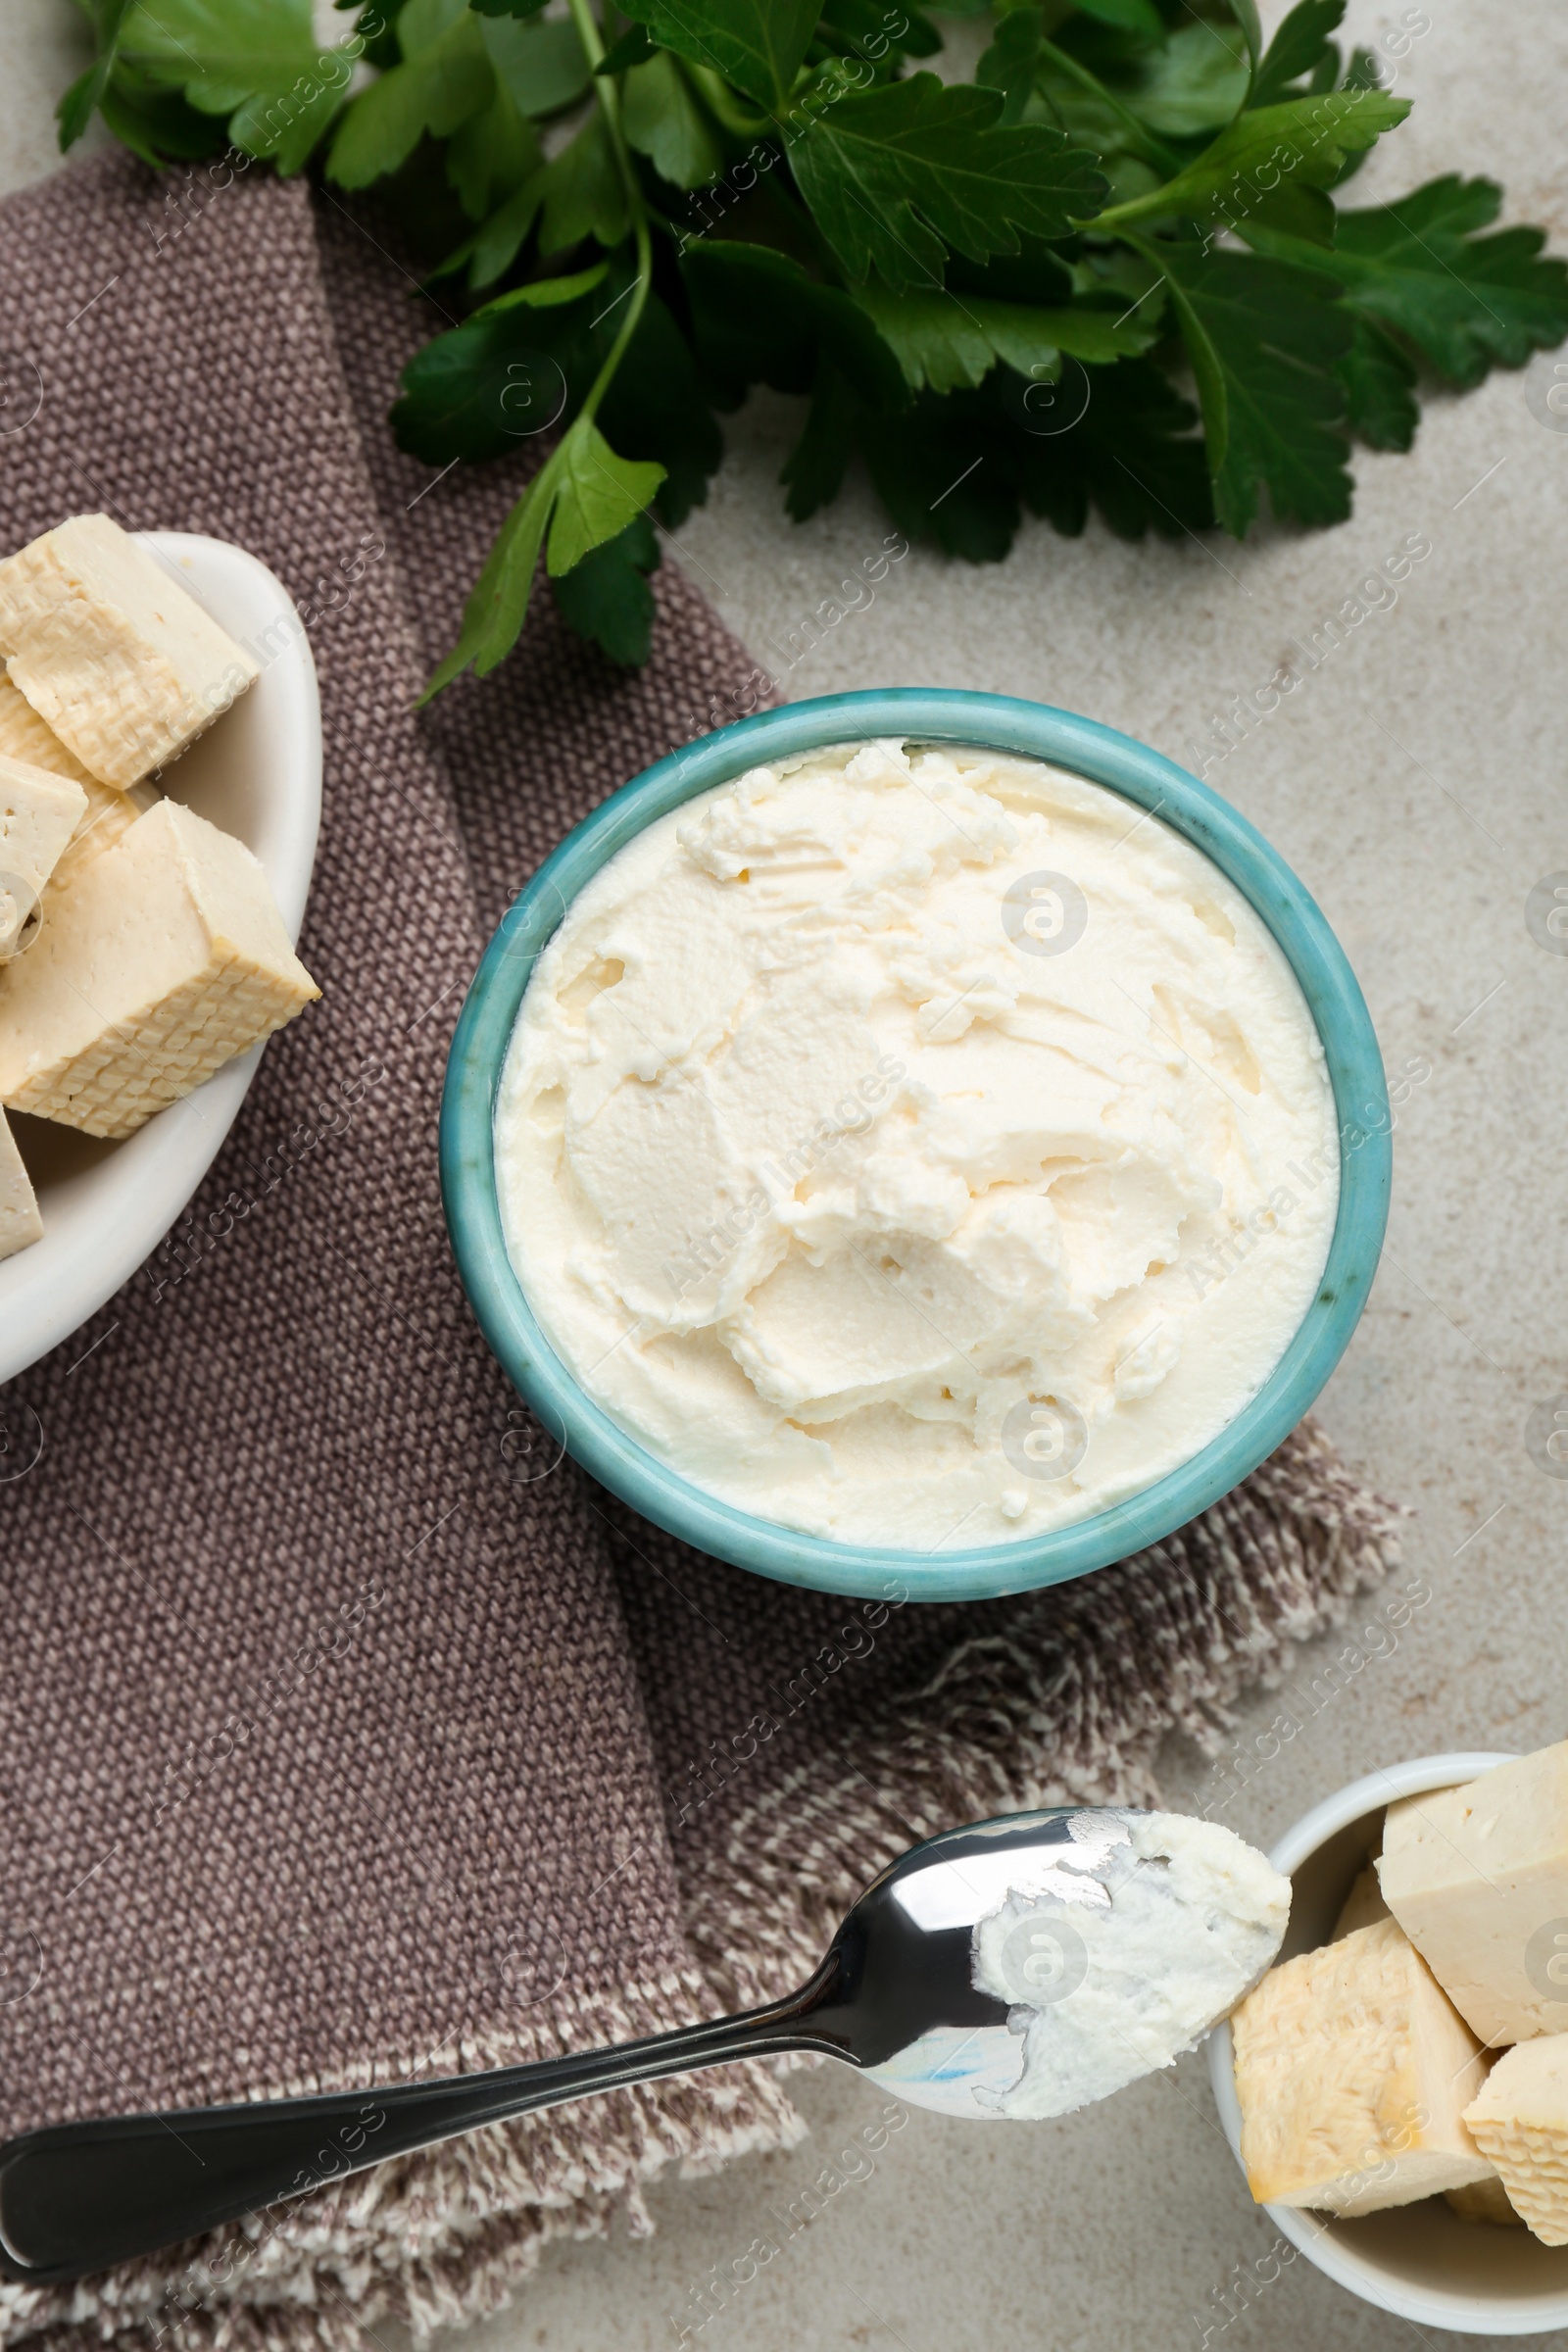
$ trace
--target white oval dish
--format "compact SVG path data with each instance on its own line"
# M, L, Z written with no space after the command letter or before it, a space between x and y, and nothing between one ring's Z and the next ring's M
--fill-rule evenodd
M1540 2334L1568 2327L1568 2248L1550 2248L1524 2230L1464 2222L1436 2198L1347 2222L1273 2203L1263 2208L1278 2230L1321 2271L1361 2299L1418 2325L1492 2336ZM1340 1907L1364 1863L1383 1809L1393 1800L1460 1785L1513 1756L1489 1752L1448 1754L1413 1760L1370 1774L1312 1809L1275 1845L1268 1859L1293 1881L1293 1910L1281 1956L1287 1959L1329 1940ZM1241 2117L1235 2091L1232 2039L1228 2024L1218 2026L1208 2041L1210 2078L1223 2128L1240 2163Z
M14 1377L72 1335L134 1273L175 1222L213 1161L240 1107L265 1049L256 1048L227 1064L191 1096L166 1108L124 1142L98 1141L50 1123L17 1116L12 1127L32 1176L45 1227L44 1239L0 1263L0 1382ZM195 534L161 532L137 535L230 634L248 645L263 668L255 684L160 780L168 794L248 844L266 870L291 940L298 940L314 863L320 810L322 749L318 689L306 631L282 583L256 558L225 542Z

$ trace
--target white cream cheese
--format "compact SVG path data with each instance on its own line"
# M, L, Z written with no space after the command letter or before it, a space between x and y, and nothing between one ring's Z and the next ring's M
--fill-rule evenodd
M932 1550L999 1544L1069 1522L1146 1488L1214 1439L1272 1372L1317 1291L1336 1215L1340 1171L1333 1099L1311 1014L1282 953L1239 890L1183 838L1116 794L1038 762L983 751L878 742L824 751L751 772L653 823L572 904L531 977L509 1052L495 1125L508 1250L547 1338L589 1396L656 1456L708 1492L773 1522L847 1542Z
M1022 2036L1022 2071L1016 2082L999 2094L979 2088L974 2096L1003 2117L1033 2120L1068 2114L1172 2063L1241 2000L1274 1960L1288 1923L1292 1886L1261 1855L1222 1825L1171 1813L1095 1813L1073 1818L1085 1824L1077 1857L1064 1848L1053 1877L1082 1873L1083 1894L1075 1899L1016 1893L972 1931L976 1986L1012 2005L1008 2025Z

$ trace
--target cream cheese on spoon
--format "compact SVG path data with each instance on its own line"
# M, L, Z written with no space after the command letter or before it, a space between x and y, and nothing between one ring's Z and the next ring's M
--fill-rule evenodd
M1070 2113L1176 2061L1246 1994L1275 1959L1288 1922L1292 1886L1259 1853L1222 1825L1171 1813L1083 1814L1083 1838L1057 1859L1051 1892L1017 1891L973 1930L974 1984L1012 2006L1008 2025L1023 2038L1019 2079L1001 2093L981 2088L975 2097L1004 2117L1033 2121Z
M1134 1494L1200 1451L1263 1385L1313 1300L1339 1203L1336 1120L1320 1041L1290 965L1241 892L1181 836L1116 794L1026 758L893 742L844 746L755 770L659 819L609 863L570 906L531 977L509 1053L497 1114L497 1164L508 1249L546 1337L591 1397L655 1455L701 1488L761 1517L831 1539L935 1551L1029 1537Z

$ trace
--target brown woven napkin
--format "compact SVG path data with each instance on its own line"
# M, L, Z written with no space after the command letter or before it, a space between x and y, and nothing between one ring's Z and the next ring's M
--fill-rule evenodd
M1205 1519L1133 1563L1054 1593L969 1609L853 1605L762 1583L681 1549L552 1458L475 1336L451 1264L436 1192L435 1126L447 1041L489 926L560 833L662 750L751 666L672 563L662 567L654 662L622 678L541 611L506 669L416 720L410 705L511 490L495 468L434 481L393 450L382 419L399 366L427 323L397 265L329 197L243 176L172 237L163 182L116 155L4 204L0 347L14 380L42 385L37 415L0 443L0 546L9 549L76 509L222 535L260 554L312 612L327 740L325 826L302 950L325 999L270 1048L229 1144L170 1244L79 1336L0 1395L8 1426L42 1438L36 1466L1 1485L6 1973L0 1980L0 2132L77 2115L309 2090L492 2064L651 2031L781 1987L811 1963L842 1902L903 1843L951 1820L1056 1797L1148 1798L1154 1743L1173 1725L1209 1740L1227 1700L1386 1567L1392 1521L1309 1428ZM495 2307L552 2233L597 2229L671 2157L702 2166L800 2132L779 2082L751 2066L574 2106L377 2171L78 2290L0 2294L10 2337L342 2346L383 2310L423 2325Z

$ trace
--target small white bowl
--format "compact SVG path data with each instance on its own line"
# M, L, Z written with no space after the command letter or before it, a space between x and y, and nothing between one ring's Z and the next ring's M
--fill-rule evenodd
M1347 2222L1272 2203L1264 2208L1278 2231L1331 2278L1370 2303L1416 2324L1493 2336L1540 2334L1568 2327L1568 2248L1549 2248L1523 2230L1463 2222L1439 2197ZM1368 1775L1308 1812L1275 1846L1269 1860L1293 1880L1293 1907L1281 1958L1289 1958L1329 1941L1341 1906L1366 1860L1386 1806L1393 1800L1466 1783L1512 1756L1505 1753L1456 1753L1414 1760ZM1211 2081L1223 2128L1240 2163L1241 2116L1235 2090L1231 2030L1222 2023L1208 2042Z
M74 1333L129 1279L169 1231L193 1195L232 1125L265 1049L257 1048L229 1063L190 1097L164 1109L136 1134L119 1143L91 1139L63 1126L18 1116L12 1125L36 1190L45 1228L44 1239L0 1263L0 1382L14 1377ZM311 877L320 813L321 727L316 671L303 624L282 585L261 562L233 545L191 533L158 532L139 536L232 636L250 645L263 670L253 687L170 769L163 783L167 793L248 844L266 870L292 941L298 938Z

